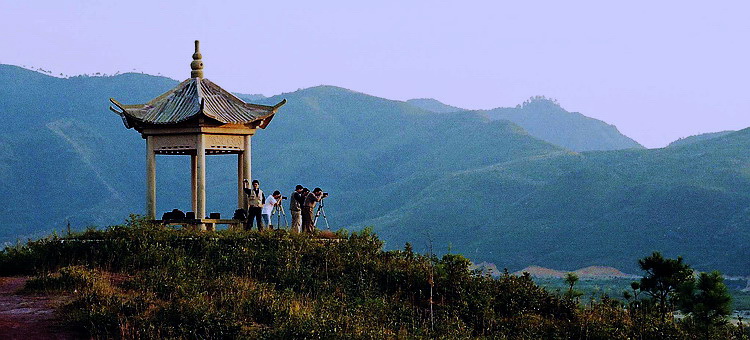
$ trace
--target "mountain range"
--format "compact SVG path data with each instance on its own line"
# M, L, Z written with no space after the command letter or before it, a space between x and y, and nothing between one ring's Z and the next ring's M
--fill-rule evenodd
M460 252L476 262L487 261L514 271L534 263L553 268L577 268L596 265L612 266L637 273L637 259L658 250L669 256L681 255L699 270L719 269L728 274L750 275L750 217L750 158L745 151L750 145L750 130L742 130L661 149L645 149L610 125L566 110L554 101L538 96L516 107L479 111L448 109L436 112L438 106L426 107L426 100L394 101L331 86L320 86L269 97L238 94L242 98L264 105L288 99L269 127L253 137L253 176L261 181L263 189L289 191L298 183L332 192L326 203L330 226L357 229L371 225L392 250L410 242L419 251ZM42 236L51 230L64 231L68 222L74 229L120 223L130 214L143 212L145 180L145 144L137 132L125 129L119 117L107 110L109 96L127 104L144 103L178 84L169 78L130 73L115 76L56 78L8 65L0 65L0 115L6 119L6 132L0 138L0 240ZM189 157L159 156L157 160L157 211L176 209L189 210ZM208 210L230 215L236 204L236 157L224 155L207 157Z
M585 116L577 112L569 112L561 107L555 100L546 98L542 96L536 96L512 108L497 108L489 110L482 110L470 111L444 104L434 99L414 99L407 102L433 112L440 113L466 111L485 116L493 120L505 120L510 121L520 126L533 136L553 144L561 146L574 151L589 151L616 150L634 148L642 148L644 147L632 139L620 133L616 127L599 120Z

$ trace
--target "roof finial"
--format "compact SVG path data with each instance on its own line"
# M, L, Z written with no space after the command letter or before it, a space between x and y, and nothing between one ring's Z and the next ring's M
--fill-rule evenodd
M191 73L191 78L203 78L203 67L202 56L199 50L199 41L195 39L195 52L192 56L193 60L190 65L192 70Z

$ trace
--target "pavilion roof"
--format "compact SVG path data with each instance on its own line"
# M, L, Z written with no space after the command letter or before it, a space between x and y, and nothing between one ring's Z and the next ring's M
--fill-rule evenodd
M139 129L142 125L167 125L176 124L202 116L224 124L241 124L256 123L256 126L264 129L272 119L279 107L285 104L286 99L273 106L246 103L229 92L207 79L203 78L203 67L202 56L199 50L199 41L195 40L195 51L191 65L191 77L160 96L144 104L124 105L113 98L109 99L120 111L110 106L110 110L121 116L126 127Z
M285 99L273 106L246 103L232 94L207 79L199 78L189 78L170 90L156 98L144 104L130 105L121 104L113 98L109 100L122 111L109 108L122 117L125 123L126 127L130 128L139 123L156 124L176 124L201 115L222 123L244 124L266 120L258 126L264 129L278 108L285 104Z

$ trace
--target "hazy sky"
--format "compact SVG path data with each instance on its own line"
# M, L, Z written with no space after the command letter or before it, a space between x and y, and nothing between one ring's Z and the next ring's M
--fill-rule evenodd
M564 108L606 121L648 147L660 147L677 138L705 132L750 127L750 1L445 1L306 1L292 2L270 1L66 1L0 0L0 63L38 67L68 75L138 71L184 80L189 77L193 40L200 39L206 77L230 91L271 95L323 84L339 86L390 99L429 97L463 108L482 109L517 105L532 95L543 95L557 99Z

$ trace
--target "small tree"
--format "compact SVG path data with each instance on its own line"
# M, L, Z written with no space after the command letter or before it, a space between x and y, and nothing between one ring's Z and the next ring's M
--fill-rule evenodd
M579 279L578 275L572 272L570 272L566 274L564 279L566 284L569 286L569 290L567 291L566 296L572 299L580 297L582 293L575 290L574 289L575 284L579 281Z
M720 272L714 271L710 273L701 273L697 281L692 281L682 286L679 292L679 306L681 311L688 313L698 327L706 333L706 337L715 326L720 326L726 323L726 317L730 315L731 311L731 296Z
M640 282L636 281L632 281L634 282L631 282L630 286L633 291L633 297L635 301L636 299L637 301L640 290Z
M566 285L567 283L569 287L569 291L572 291L575 284L579 281L579 277L574 272L570 272L566 274L565 279Z
M638 307L639 303L638 299L640 291L640 281L632 281L630 285L632 290L632 294L630 291L626 290L623 291L623 296L628 302L628 307L632 310Z
M692 280L693 280L691 267L684 263L682 257L675 259L664 258L659 252L655 252L650 256L639 260L639 265L646 273L640 281L640 289L651 297L656 304L663 321L666 314L673 311L674 300L674 296L680 286Z

